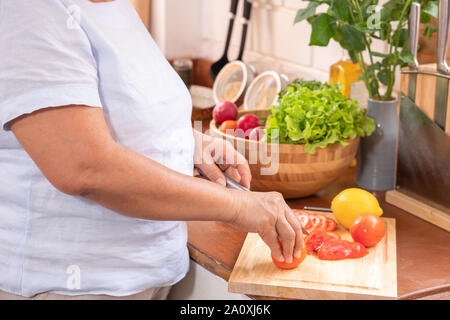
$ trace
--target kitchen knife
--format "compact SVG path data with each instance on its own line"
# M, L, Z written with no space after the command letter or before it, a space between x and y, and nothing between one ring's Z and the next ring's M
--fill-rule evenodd
M227 186L228 188L238 190L251 192L249 189L243 186L236 181L227 174L224 172L222 173L224 174L227 184ZM197 168L198 173L205 178L209 180L209 179L206 175L201 169ZM309 235L309 233L307 230L306 231L302 225L301 227L302 231L305 235Z
M409 66L410 71L417 72L419 64L417 59L418 43L419 38L420 12L420 4L416 2L411 4L411 9L409 19L409 49L413 56L414 63L410 63ZM408 77L408 95L411 100L415 102L416 91L417 77L417 73L410 73Z
M448 38L449 16L449 0L439 0L439 15L437 33L437 70L441 75L448 76L450 73L450 69L447 63L446 58ZM436 82L435 108L434 121L439 127L445 131L446 116L448 100L448 88L449 82L448 78L442 77L437 77Z
M311 211L328 212L332 213L332 210L329 208L313 207L309 206L305 206L304 205L303 210Z

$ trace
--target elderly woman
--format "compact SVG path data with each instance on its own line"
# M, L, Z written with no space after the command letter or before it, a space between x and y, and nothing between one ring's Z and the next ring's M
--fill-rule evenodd
M165 298L171 286L183 278L188 271L189 261L185 220L211 220L227 222L243 231L259 233L278 260L290 262L293 255L299 256L303 241L299 223L279 194L235 191L225 188L223 169L248 188L251 180L249 168L243 157L227 144L193 131L190 124L191 102L187 89L156 46L128 0L105 1L73 0L0 0L0 15L0 174L3 182L0 187L0 298L36 297L41 298L111 298L116 297ZM194 162L213 182L193 177ZM224 160L226 153L235 161L218 167L215 163ZM278 239L284 241L281 249Z

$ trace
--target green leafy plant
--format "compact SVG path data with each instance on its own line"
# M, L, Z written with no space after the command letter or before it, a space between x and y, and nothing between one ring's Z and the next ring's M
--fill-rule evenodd
M356 100L345 99L337 84L332 85L315 81L306 81L297 79L280 92L277 103L271 107L272 113L266 120L265 138L268 142L272 139L278 139L279 143L304 144L306 152L313 154L317 147L324 148L337 142L344 146L348 144L347 139L370 135L376 129L373 119L365 116L365 112L358 104Z
M408 19L412 0L393 0L385 1L383 5L379 5L380 0L302 0L310 3L305 8L298 10L294 23L307 20L312 28L309 46L327 46L332 38L339 43L342 48L346 50L354 63L359 63L362 73L361 77L368 91L370 98L385 100L391 100L395 81L395 74L398 67L403 67L413 62L413 57L408 47ZM421 23L427 24L423 33L429 38L436 30L429 23L432 17L438 17L438 0L422 0L418 1L421 5ZM378 52L371 49L374 39L385 41L389 44L387 52ZM365 61L363 52L368 52L368 61ZM383 84L386 89L382 96L380 89ZM326 11L317 10L322 4Z

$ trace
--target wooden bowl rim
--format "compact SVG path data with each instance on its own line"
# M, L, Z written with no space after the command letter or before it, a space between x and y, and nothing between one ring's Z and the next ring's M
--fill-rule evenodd
M259 144L261 141L252 140L238 137L227 134L220 131L217 127L216 123L213 118L210 122L210 129L221 136L226 138L251 144ZM360 138L358 135L357 137L352 139L349 138L345 140L350 144L344 147L339 142L329 145L324 148L317 147L316 153L310 155L317 155L319 151L322 152L329 150L337 145L343 148L345 148L358 143ZM279 148L290 149L296 149L297 152L301 150L305 152L304 148L305 144L293 144L279 143ZM268 143L269 146L273 143Z

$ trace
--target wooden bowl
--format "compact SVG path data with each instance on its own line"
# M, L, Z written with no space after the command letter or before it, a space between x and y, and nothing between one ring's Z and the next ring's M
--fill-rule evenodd
M317 147L315 154L305 153L304 145L286 144L267 144L266 150L256 152L255 158L255 150L261 150L261 142L248 140L222 133L213 119L210 123L209 135L223 138L232 143L240 152L244 154L249 163L252 174L252 180L251 187L252 191L279 191L284 197L289 199L309 196L328 186L340 176L350 164L355 157L359 144L359 138L349 139L349 144L344 148L339 142L322 149ZM267 117L269 111L264 110L251 112L261 118ZM263 170L275 172L271 174L262 174ZM278 168L278 170L269 170L269 168ZM250 151L252 151L252 157L250 160Z

